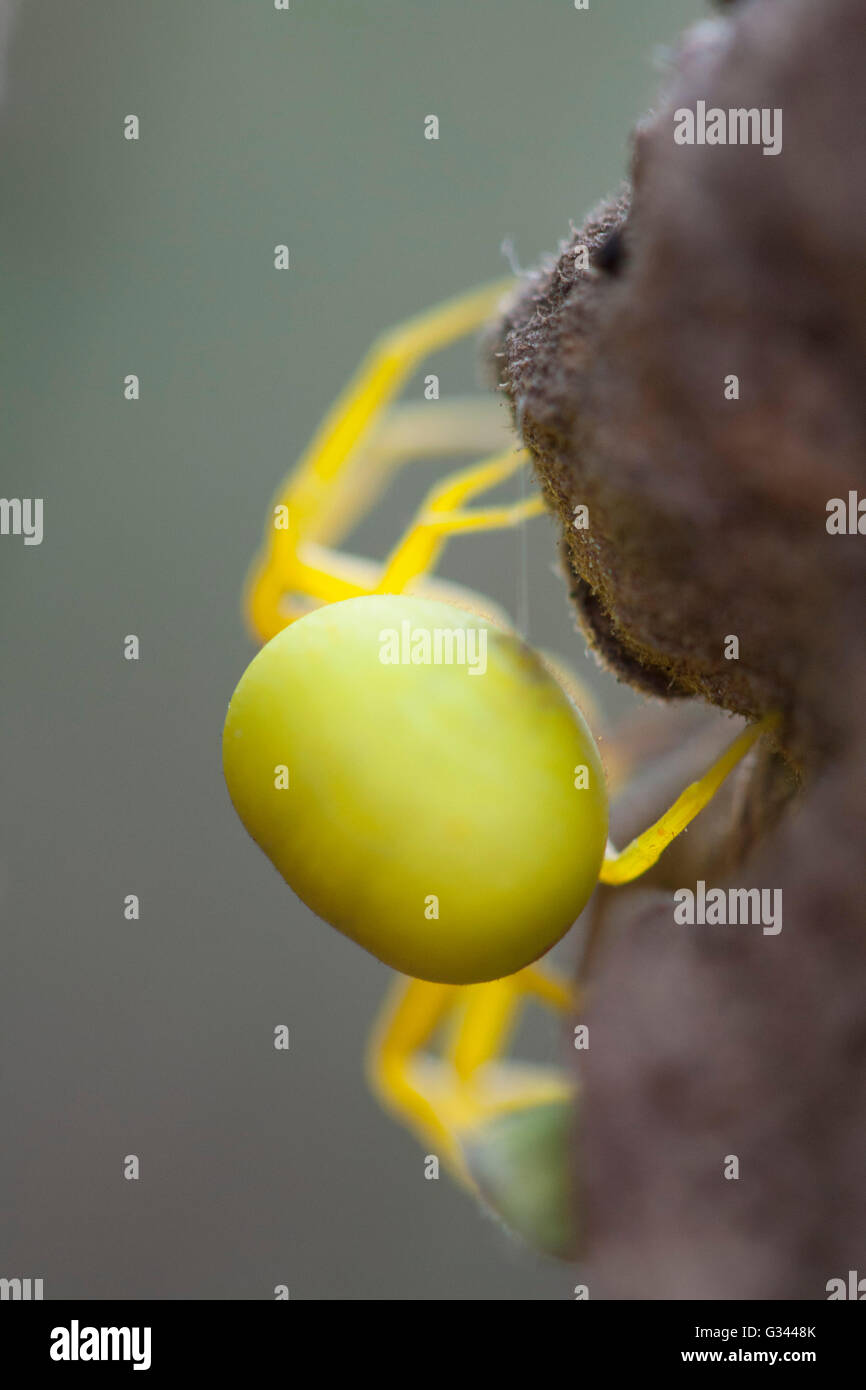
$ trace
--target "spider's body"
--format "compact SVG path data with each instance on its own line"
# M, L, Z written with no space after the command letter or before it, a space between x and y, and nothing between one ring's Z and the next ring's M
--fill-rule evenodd
M482 403L441 403L419 419L405 408L381 412L423 355L481 326L502 298L501 284L458 298L387 334L373 350L280 492L248 589L249 622L265 646L244 674L231 702L224 737L224 766L231 796L245 826L301 898L318 914L403 974L377 1029L370 1055L370 1076L383 1099L472 1186L467 1157L484 1129L518 1113L530 1117L569 1096L569 1081L557 1070L520 1067L500 1059L525 996L567 1012L577 1005L574 989L537 962L577 918L597 882L624 883L642 874L701 809L769 722L753 726L661 818L620 853L607 843L607 792L602 764L590 728L545 664L510 631L504 618L491 624L489 601L430 577L449 534L514 525L544 509L538 496L514 504L471 508L464 503L523 468L528 455L512 447L447 478L433 490L384 566L344 555L330 548L371 505L397 466L428 453L467 452L497 441L501 428ZM452 1031L441 1060L420 1055L445 1023Z

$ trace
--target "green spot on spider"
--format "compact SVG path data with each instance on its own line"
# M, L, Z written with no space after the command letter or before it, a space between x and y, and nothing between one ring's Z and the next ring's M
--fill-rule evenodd
M576 1245L572 1164L575 1121L574 1102L571 1098L503 1113L477 1130L462 1143L468 1171L482 1199L495 1216L534 1249L559 1258L574 1258Z

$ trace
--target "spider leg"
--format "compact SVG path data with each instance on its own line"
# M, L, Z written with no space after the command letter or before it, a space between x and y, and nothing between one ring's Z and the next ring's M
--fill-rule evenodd
M416 1059L423 1048L430 1043L442 1023L456 1008L462 991L460 986L438 984L396 976L380 1012L368 1045L367 1070L370 1085L380 1098L421 1141L435 1146L452 1167L462 1168L458 1149L449 1125L441 1118L437 1105L427 1094L423 1075L419 1075Z
M505 448L512 434L501 402L491 396L467 396L431 402L403 401L388 408L347 460L339 487L331 489L327 507L321 512L315 527L315 539L319 544L330 545L339 540L367 514L398 470L418 460L452 457L479 457Z
M463 1158L462 1139L500 1115L567 1098L573 1093L569 1079L559 1070L500 1061L526 999L531 997L558 1012L570 1012L576 1002L573 987L546 966L533 965L505 979L475 986L445 986L401 978L395 983L375 1030L368 1055L368 1071L372 1085L390 1110L444 1161L465 1186L474 1187ZM450 1038L438 1057L423 1053L442 1024L450 1026Z
M367 514L394 474L404 466L418 460L454 454L479 454L505 441L509 435L498 402L481 397L466 397L438 403L433 409L428 403L402 403L390 409L346 463L339 486L332 487L312 532L290 552L290 570L281 572L269 550L261 551L248 575L245 604L248 622L258 640L266 642L291 621L318 604L376 592L382 564L332 548L348 530ZM413 593L469 606L507 627L508 617L491 601L462 586L428 578L410 586ZM290 512L289 527L298 524Z
M482 610L491 608L489 601L469 590L430 581L429 576L451 534L511 527L545 511L544 500L538 495L513 503L483 508L463 508L458 504L508 478L529 461L527 452L511 449L449 475L432 488L415 519L383 567L329 549L311 540L291 554L291 578L272 561L256 567L250 584L247 603L252 627L265 641L288 622L282 603L287 582L292 591L316 602L327 603L367 594L405 592L447 596Z
M431 490L407 531L387 561L377 588L378 593L402 592L416 579L434 568L449 535L465 532L503 528L516 525L530 517L545 512L545 503L540 495L509 504L479 509L463 509L460 504L481 492L496 486L527 463L530 456L523 450L510 450L449 475Z
M501 980L466 988L446 1057L453 1069L447 1096L458 1137L505 1113L526 1109L572 1095L570 1079L559 1069L502 1060L525 1003L531 998L561 1015L569 1015L578 1003L574 987L550 967L535 964Z
M600 883L619 885L632 881L654 865L667 847L712 799L725 780L763 734L777 727L780 721L778 714L772 714L744 730L700 778L686 788L663 816L619 852L609 845L600 872Z
M356 470L353 484L347 485L351 465L382 414L420 361L428 354L480 328L493 313L513 283L510 279L459 296L386 332L368 353L356 374L328 412L304 454L276 494L261 550L248 580L246 610L252 630L264 641L287 623L280 610L280 592L303 592L303 575L298 566L298 549L309 540L335 539L334 530L357 515L359 500L369 505L375 494L375 470L369 473L370 482L363 482L363 470ZM284 508L290 524L278 527L272 525L275 510Z

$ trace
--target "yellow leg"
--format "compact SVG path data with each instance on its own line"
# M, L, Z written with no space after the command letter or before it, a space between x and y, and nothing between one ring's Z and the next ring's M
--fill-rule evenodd
M486 1064L499 1058L505 1050L520 1009L528 997L556 1012L569 1013L576 1008L578 1000L573 984L548 965L534 964L512 975L490 983L462 988L458 999L462 1006L447 1053L459 1080L465 1083L475 1076Z
M428 459L478 458L505 447L513 435L500 401L487 396L468 396L435 401L403 401L388 406L345 461L338 484L330 488L325 502L308 534L322 547L336 544L367 515L397 472L407 465Z
M410 527L387 561L377 588L378 593L402 592L418 577L429 572L436 564L449 535L461 532L501 528L515 525L546 510L543 500L539 495L516 503L476 510L460 510L460 503L499 484L527 463L529 456L525 451L510 450L448 476L431 491Z
M513 281L504 281L464 294L387 332L368 354L352 381L334 404L304 454L275 496L262 547L247 582L246 609L251 628L264 641L288 622L280 607L283 593L305 593L303 567L298 563L299 552L307 542L333 540L368 507L397 462L392 456L388 467L357 467L358 456L385 409L424 356L478 329L494 312ZM289 526L273 526L276 510L286 510ZM346 597L338 584L334 597Z
M576 1003L573 986L546 966L533 965L511 977L483 985L463 987L432 984L400 977L393 987L373 1034L368 1055L368 1072L372 1085L388 1108L443 1160L465 1185L472 1187L463 1158L461 1137L499 1115L564 1098L570 1094L570 1081L558 1070L499 1062L526 998L532 998L560 1012L570 1012ZM439 1057L424 1055L441 1025L450 1025L450 1038Z
M547 963L543 965L536 963L524 969L520 975L523 989L527 995L534 997L552 1009L567 1014L571 1013L580 1006L581 1001L578 990L573 982Z
M449 535L510 527L546 510L541 496L493 507L462 510L449 504L453 498L475 494L504 480L527 462L526 453L511 451L448 476L430 495L384 567L308 542L293 557L291 592L315 604L334 602L367 594L424 591L461 600L482 611L491 607L490 601L465 589L443 584L419 584L435 566ZM255 568L248 588L247 610L258 639L266 641L289 622L283 606L285 586L273 564ZM301 616L306 607L292 616Z
M457 1003L461 987L420 981L398 976L394 981L371 1036L367 1059L367 1070L371 1085L380 1097L423 1142L433 1144L450 1163L459 1162L459 1154L449 1126L440 1119L435 1104L429 1100L413 1075L413 1062L416 1054L430 1042L441 1024Z
M372 422L383 408L395 395L424 356L480 328L493 313L512 283L509 279L457 297L389 331L371 349L357 373L330 410L294 472L285 498L297 513L299 531L304 531L306 521L314 521L318 514L323 490L331 487Z
M619 852L610 847L603 862L599 877L602 884L619 885L634 880L655 864L665 849L689 824L711 800L727 777L764 733L778 726L781 717L774 713L744 730L701 778L686 788L673 805L661 818Z
M478 986L470 986L463 991L450 1045L446 1054L454 1070L455 1088L459 1090L466 1085L485 1064L504 1053L515 1024L521 992L516 975Z
M546 510L542 497L535 496L512 504L461 510L458 501L497 485L527 463L527 453L511 450L447 476L431 493L384 567L309 541L293 555L291 591L313 604L334 602L371 593L426 592L467 602L477 609L490 608L490 602L468 590L442 584L420 584L436 564L450 534L510 527ZM286 586L272 563L254 569L248 596L248 612L259 639L266 641L289 622L282 605Z

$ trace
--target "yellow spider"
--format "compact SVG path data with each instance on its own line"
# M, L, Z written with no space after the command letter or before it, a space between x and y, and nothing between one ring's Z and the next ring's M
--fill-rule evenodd
M332 548L371 507L397 469L417 457L482 453L502 438L502 421L491 400L393 406L394 397L425 355L481 328L513 286L508 281L462 295L386 333L375 345L278 493L247 586L245 605L250 626L263 647L240 680L226 719L222 757L230 795L244 825L301 898L321 916L400 972L375 1030L367 1062L371 1082L382 1099L469 1189L478 1190L478 1171L468 1157L509 1119L562 1115L573 1089L565 1073L502 1059L520 1008L530 998L567 1015L579 1007L576 988L538 961L573 924L597 883L624 884L643 874L703 807L773 719L749 727L658 821L619 853L607 839L607 786L596 743L577 705L582 692L524 644L486 598L431 576L449 535L512 526L545 510L541 497L475 509L464 504L526 466L528 454L511 446L447 477L433 489L384 566ZM442 1029L445 1039L439 1056L428 1051Z

